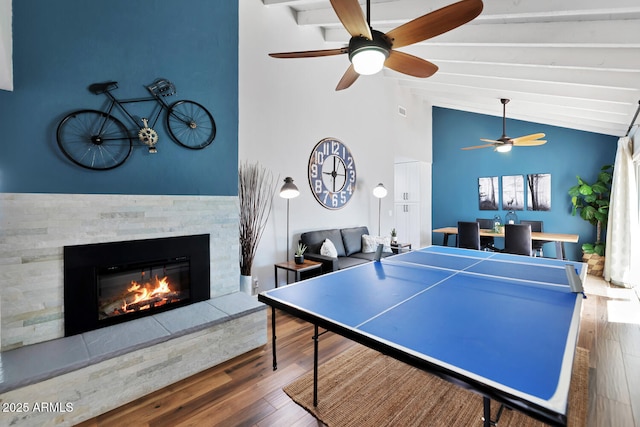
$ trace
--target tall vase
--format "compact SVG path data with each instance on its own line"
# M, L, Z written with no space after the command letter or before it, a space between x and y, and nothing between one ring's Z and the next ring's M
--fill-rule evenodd
M249 294L247 295L252 295L252 276L240 275L240 291Z

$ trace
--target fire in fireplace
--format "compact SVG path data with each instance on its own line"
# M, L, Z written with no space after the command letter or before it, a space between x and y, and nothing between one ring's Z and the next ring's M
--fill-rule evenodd
M210 283L209 235L197 235L73 246L64 247L65 337L209 299L210 295Z
M134 313L144 310L149 310L181 302L189 299L189 287L190 283L189 270L190 265L189 260L179 261L162 261L145 265L131 267L127 266L114 266L98 269L97 281L98 307L98 316L100 321L111 317Z

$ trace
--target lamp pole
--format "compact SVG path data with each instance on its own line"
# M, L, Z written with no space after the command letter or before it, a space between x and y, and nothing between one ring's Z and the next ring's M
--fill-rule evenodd
M378 224L378 236L382 235L381 234L381 202L382 198L386 197L387 193L386 189L382 183L380 183L373 189L373 193L374 197L378 198L379 203Z

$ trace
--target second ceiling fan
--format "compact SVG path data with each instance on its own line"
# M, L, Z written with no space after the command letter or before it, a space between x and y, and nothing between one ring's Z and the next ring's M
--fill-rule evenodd
M506 105L510 100L504 98L500 100L503 106L503 129L502 136L496 140L481 138L480 140L489 144L460 148L463 150L468 150L493 147L495 151L503 152L507 152L511 150L513 146L536 146L545 144L547 140L541 140L539 139L545 137L545 133L537 133L515 138L511 138L506 135Z
M416 77L424 78L432 75L439 69L435 64L415 56L395 50L442 34L466 23L478 16L483 8L483 0L463 0L421 16L386 33L374 30L370 27L370 0L366 1L367 15L366 20L358 0L330 0L333 9L351 38L348 47L333 49L278 53L271 53L270 56L276 58L302 58L348 54L351 64L336 87L337 91L350 87L360 75L375 74L385 66L398 72Z

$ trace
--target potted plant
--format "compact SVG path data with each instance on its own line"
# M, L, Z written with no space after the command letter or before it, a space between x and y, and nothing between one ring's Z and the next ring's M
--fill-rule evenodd
M583 261L588 264L588 273L591 274L601 276L604 268L605 240L601 239L603 230L607 225L609 209L611 185L613 170L613 165L605 165L601 168L596 181L592 184L588 183L579 176L577 176L578 183L569 189L572 205L572 215L579 213L580 217L596 227L596 241L582 244L583 255Z
M296 264L303 264L304 262L304 252L306 251L307 247L307 246L302 243L299 243L295 252L294 256L294 260Z
M395 228L392 228L391 233L391 243L396 244L397 242L397 233Z
M251 281L252 267L258 246L272 208L273 199L276 189L274 176L258 163L245 162L240 165L238 170L239 186L238 190L239 204L239 234L240 252L239 256L240 270L240 287L242 291L251 294Z

